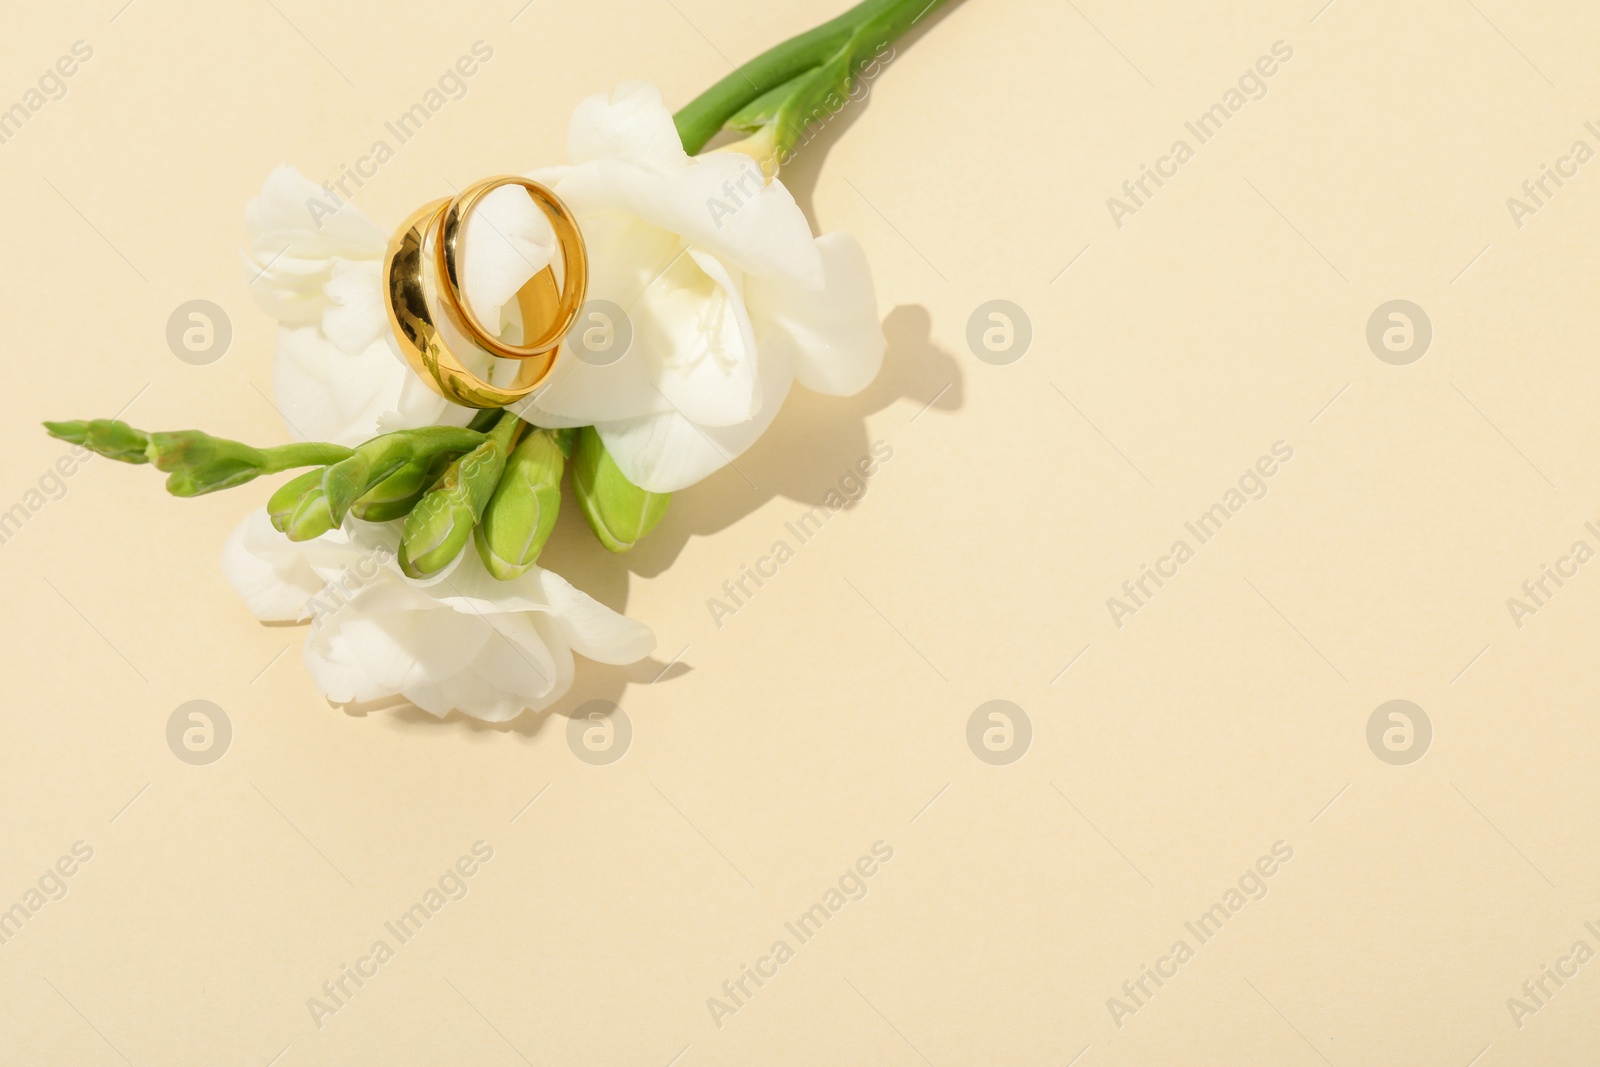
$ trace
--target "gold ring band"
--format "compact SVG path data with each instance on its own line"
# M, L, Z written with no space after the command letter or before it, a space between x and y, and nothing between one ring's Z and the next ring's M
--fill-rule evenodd
M475 182L447 204L440 219L440 239L437 246L440 270L450 283L442 289L444 305L458 324L479 346L502 358L527 359L557 348L576 319L587 287L587 250L571 211L552 191L538 182L516 176L503 176ZM564 278L561 288L561 302L546 331L534 341L515 346L507 344L482 325L459 295L460 265L458 243L460 226L487 194L508 184L522 187L545 214L562 249ZM541 271L553 287L555 277L553 264ZM524 336L531 324L524 318Z
M474 408L504 407L529 395L545 379L584 299L587 282L586 248L571 212L549 188L518 176L481 180L454 197L426 203L403 222L389 242L383 266L383 284L389 322L405 358L416 373L445 399ZM508 183L524 187L550 220L561 247L565 277L558 293L553 264L538 272L516 294L525 337L540 321L547 325L532 344L510 346L485 330L461 299L456 251L460 224L486 193ZM498 384L472 372L458 353L475 354L493 377L494 356L517 361L517 373L511 382Z

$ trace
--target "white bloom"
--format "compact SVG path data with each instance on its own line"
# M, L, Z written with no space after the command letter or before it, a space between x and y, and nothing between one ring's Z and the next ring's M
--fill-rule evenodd
M336 208L329 194L289 166L274 170L246 211L249 246L245 253L246 275L257 303L280 323L274 372L275 400L292 434L300 438L355 445L383 432L436 424L464 425L474 412L447 401L413 373L401 355L387 320L381 281L382 262L389 235L347 202ZM500 324L503 306L533 272L526 268L530 261L549 262L554 236L520 189L506 188L489 193L468 221L463 236L465 297L482 322ZM503 310L514 317L515 304Z
M398 695L441 718L453 709L486 721L499 722L548 706L568 691L574 676L574 651L600 663L631 664L652 652L656 640L649 628L605 607L548 570L536 567L518 579L502 583L489 575L470 547L442 574L421 582L402 575L395 560L398 538L389 526L349 521L344 528L307 542L289 542L260 510L246 517L228 541L223 554L223 572L257 619L264 621L313 621L302 651L309 673L324 696L337 703L372 701Z
M533 172L532 177L553 187L577 216L591 256L590 299L605 299L627 310L635 335L628 355L604 367L573 358L559 359L547 385L522 408L539 425L594 425L625 475L650 492L671 492L692 484L733 460L758 438L774 418L794 379L814 391L849 396L868 385L881 367L884 344L870 272L859 244L842 232L813 239L804 215L780 180L762 184L759 165L734 151L688 157L656 86L635 82L580 103L568 132L572 165Z
M569 128L570 164L530 175L555 189L577 216L591 260L588 299L609 301L627 311L634 338L626 356L604 367L563 353L545 386L518 409L532 421L550 427L594 425L625 475L647 491L673 492L702 479L745 451L771 423L794 380L815 391L846 396L863 389L879 372L884 346L870 272L859 244L843 233L814 238L803 214L780 180L763 183L755 161L732 151L688 157L656 87L634 82L580 103ZM435 397L401 362L384 321L377 266L386 236L347 205L317 228L308 200L327 201L323 191L287 169L278 170L250 211L252 273L266 269L254 286L262 304L284 324L276 378L280 405L298 433L348 442L366 433L435 421L461 422L467 413ZM508 298L556 253L548 224L523 193L510 187L493 193L495 214L465 236L463 282L474 311L491 324Z

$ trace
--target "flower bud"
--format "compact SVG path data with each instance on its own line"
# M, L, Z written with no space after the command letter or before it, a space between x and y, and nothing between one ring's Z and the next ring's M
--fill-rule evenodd
M336 526L329 511L322 485L323 469L319 468L304 473L281 486L269 499L267 509L272 525L292 541L312 540Z
M133 464L150 463L169 475L165 486L174 496L191 497L247 483L258 476L303 466L333 463L352 455L350 448L323 442L296 442L261 449L194 430L148 433L117 420L97 420L44 423L50 435L78 444L106 457Z
M274 528L281 532L287 531L289 520L305 493L314 488L321 491L324 468L314 468L286 482L271 495L266 506L269 518Z
M666 512L671 494L650 493L634 485L623 475L593 427L584 427L579 432L574 449L572 481L575 495L589 525L606 549L613 552L626 552L657 525Z
M117 420L99 419L58 422L45 421L44 425L51 436L83 446L100 455L123 462L141 465L150 461L147 455L148 435L126 423Z
M320 486L315 486L305 493L288 519L285 532L289 540L297 542L315 539L335 527L324 493Z
M336 522L341 522L355 502L410 463L429 465L434 460L448 454L469 452L485 442L485 434L458 427L432 426L419 429L398 431L374 438L357 447L349 456L328 467L324 479L324 488L332 516Z
M274 469L270 459L262 450L234 441L213 437L200 430L148 433L147 457L159 470L170 473L166 486L171 495L182 497L196 496L243 484Z
M504 469L511 439L520 422L510 414L502 418L486 441L451 463L433 488L429 489L406 517L398 557L402 572L413 578L426 578L446 568L463 550L490 499Z
M517 444L475 530L475 546L487 570L498 580L511 580L531 570L554 526L560 505L561 479L566 459L556 437L550 430L531 430Z
M350 506L350 514L366 522L386 522L403 517L411 511L442 473L448 462L440 458L433 461L408 463L373 487Z

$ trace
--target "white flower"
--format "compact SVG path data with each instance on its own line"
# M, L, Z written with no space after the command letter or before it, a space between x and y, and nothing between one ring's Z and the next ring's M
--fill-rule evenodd
M656 87L634 82L580 103L569 128L570 165L532 172L532 177L554 188L577 216L591 260L588 300L605 300L624 309L632 325L633 342L626 356L605 366L563 353L545 386L517 409L533 422L550 427L594 425L625 476L651 492L675 492L721 468L750 446L773 420L794 380L817 392L849 396L872 382L885 350L871 277L861 246L845 233L813 238L805 217L780 181L764 182L756 162L734 151L688 157ZM251 270L260 302L283 323L277 378L278 401L297 433L347 442L373 432L435 421L461 422L468 414L434 396L400 361L383 315L378 268L385 235L347 205L329 216L327 194L290 170L279 169L250 209ZM514 292L556 254L548 223L522 192L507 187L486 198L464 237L463 283L475 311L491 324Z
M868 385L881 367L884 344L869 267L857 241L842 232L813 239L806 219L780 180L764 183L756 161L733 151L687 156L656 86L635 82L580 103L570 124L569 164L530 175L555 189L577 216L592 261L588 299L605 299L627 310L635 338L626 357L604 366L569 357L558 360L548 383L520 409L540 425L594 425L622 471L632 482L652 492L675 492L719 469L750 446L770 424L794 380L817 392L849 396Z
M598 603L552 572L536 567L518 579L502 583L489 575L471 548L441 574L423 582L404 577L395 561L398 537L389 526L349 521L344 528L307 542L291 542L273 528L263 509L245 517L223 550L223 572L258 620L281 622L313 620L302 654L318 690L335 703L366 702L398 695L441 718L453 709L482 720L500 722L548 706L568 691L574 676L573 652L603 663L624 664L641 659L655 648L651 629Z
M389 235L348 202L341 203L289 166L275 169L245 212L249 242L244 259L252 296L280 325L274 369L275 401L291 432L298 438L356 445L382 432L437 424L464 425L474 412L447 401L413 373L401 355L386 317L380 272ZM505 188L487 195L467 223L463 237L463 290L472 310L486 323L500 323L503 306L533 272L526 269L530 261L548 262L554 235L520 189Z

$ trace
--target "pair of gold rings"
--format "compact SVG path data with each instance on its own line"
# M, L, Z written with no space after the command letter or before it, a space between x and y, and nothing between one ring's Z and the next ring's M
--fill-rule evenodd
M586 248L572 213L553 191L538 182L515 176L501 176L478 181L455 196L428 203L405 219L389 243L383 265L383 283L389 321L404 356L417 374L445 398L473 408L501 408L530 395L547 376L585 298L588 268ZM488 192L506 185L522 186L549 220L562 251L563 278L558 286L554 263L538 272L515 294L522 322L522 344L510 345L479 321L461 295L460 234L466 220ZM495 384L495 360L486 356L518 361L514 380ZM461 357L465 353L486 369L481 378Z

